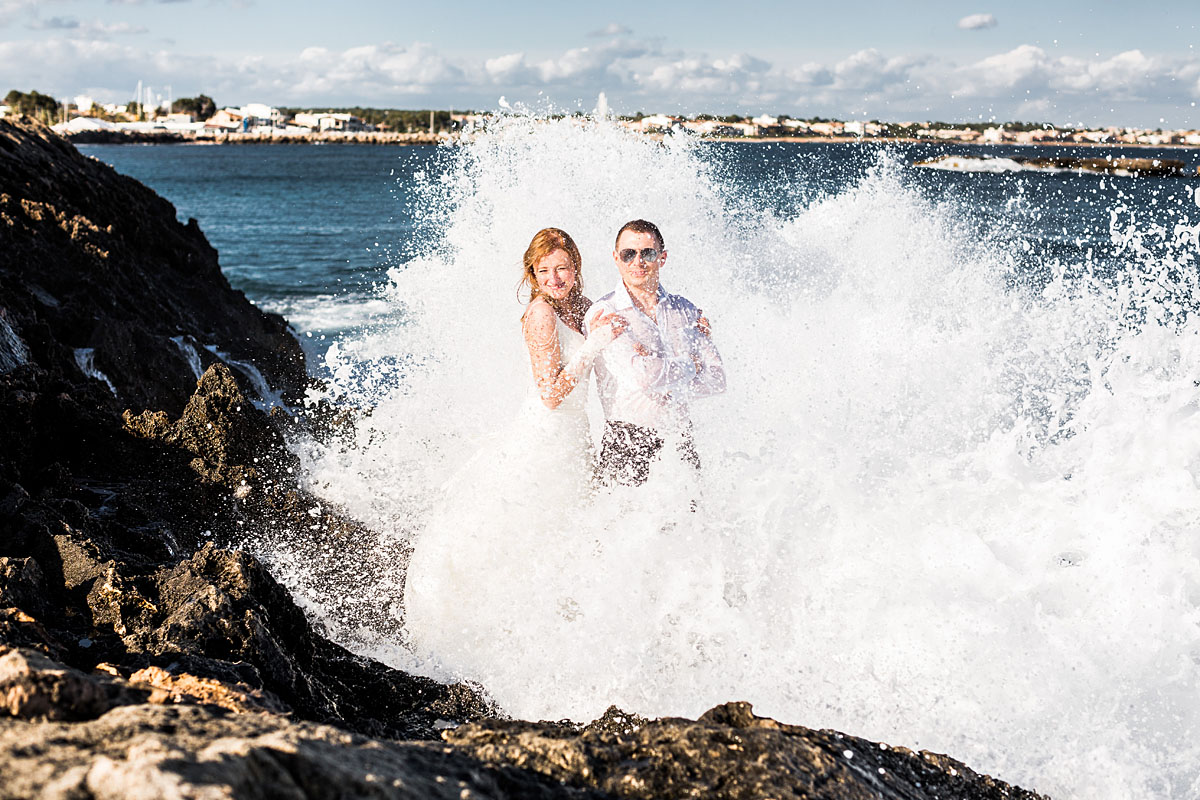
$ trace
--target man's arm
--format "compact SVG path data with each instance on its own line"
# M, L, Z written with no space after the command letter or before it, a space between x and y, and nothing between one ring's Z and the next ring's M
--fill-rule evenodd
M635 351L631 361L641 385L649 391L663 396L672 395L679 399L690 399L710 396L724 392L726 388L726 377L722 359L712 340L709 326L701 311L684 298L674 297L674 305L668 309L660 309L671 315L671 331L666 331L660 347L652 348L631 338L630 345ZM672 344L680 351L678 355L669 351Z
M694 368L693 376L683 385L675 389L675 396L683 400L707 397L724 392L726 388L726 376L721 356L711 338L711 328L702 311L685 298L675 297L674 324L678 326L678 338Z
M696 362L688 356L674 356L661 352L655 352L640 342L631 339L630 345L634 351L630 361L640 385L650 392L664 396L685 389L696 378L697 372Z
M688 329L687 334L690 349L696 368L696 377L689 383L688 392L692 398L706 397L726 391L726 375L721 357L711 338L711 332L706 320L701 325L702 313L697 310L697 321Z

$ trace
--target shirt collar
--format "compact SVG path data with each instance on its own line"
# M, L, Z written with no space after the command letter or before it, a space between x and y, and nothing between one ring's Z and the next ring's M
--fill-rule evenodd
M619 278L614 293L614 300L618 309L625 309L634 307L634 304L626 286ZM660 280L658 287L656 297L660 303L666 296L666 292Z

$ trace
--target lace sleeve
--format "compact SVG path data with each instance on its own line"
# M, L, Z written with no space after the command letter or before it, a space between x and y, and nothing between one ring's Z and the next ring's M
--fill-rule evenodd
M544 403L551 408L557 407L574 386L573 382L566 386L559 379L563 367L561 347L558 336L554 311L545 302L533 302L527 310L522 322L525 343L529 353L532 371L540 395Z

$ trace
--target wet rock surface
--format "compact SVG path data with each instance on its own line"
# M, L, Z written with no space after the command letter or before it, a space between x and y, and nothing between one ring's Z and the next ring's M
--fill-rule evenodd
M413 676L358 656L330 641L247 545L252 533L290 541L318 576L329 557L359 558L365 571L403 567L371 563L371 533L304 491L285 438L298 420L283 408L267 414L256 405L248 364L287 398L303 389L304 362L282 319L263 314L229 287L197 225L179 225L172 207L151 191L80 154L40 126L0 121L0 476L0 792L0 797L745 797L1032 798L946 758L895 750L830 732L796 728L754 717L743 703L720 707L699 720L642 720L614 711L587 727L501 720L481 691ZM374 631L398 624L389 610L354 604L354 587L341 587L347 614L369 616Z
M298 460L286 448L283 430L296 422L289 413L261 411L245 366L250 365L285 397L298 395L306 381L302 353L281 318L263 314L228 285L206 240L195 225L180 225L171 206L148 189L77 152L39 125L0 123L0 347L6 354L0 384L0 645L27 649L62 664L63 671L13 689L13 715L71 719L98 714L117 680L130 687L121 697L177 696L230 708L263 709L387 737L434 737L440 720L464 721L491 708L477 692L413 676L358 657L322 636L260 560L237 548L251 531L267 532L318 548L333 540L346 549L366 532L302 490L297 483ZM86 345L108 383L82 369L72 354ZM180 342L196 342L204 368L198 380ZM103 687L78 678L102 667L106 676ZM226 363L200 345L238 361Z
M199 370L218 360L211 347L257 369L272 386L292 394L303 389L306 377L302 353L281 316L262 313L229 285L219 268L218 256L193 219L181 225L171 204L146 187L82 153L41 125L0 120L0 232L4 256L0 261L0 362L8 367L32 361L52 376L74 382L89 370L105 377L89 379L109 400L124 407L157 409L179 414Z
M948 756L891 747L833 731L817 731L753 715L750 703L738 702L718 706L695 720L664 718L648 722L613 709L598 721L574 733L557 724L493 720L472 723L445 733L446 740L486 763L518 765L571 786L593 788L621 798L727 798L731 800L791 797L876 800L910 800L915 798L1035 800L1039 796L980 774Z
M182 798L410 798L414 800L478 798L599 798L600 793L564 786L539 774L509 766L485 764L439 743L381 741L358 736L337 728L295 721L270 713L229 714L214 707L146 705L117 707L91 721L73 724L0 721L0 773L7 777L0 787L0 798L143 798L159 800Z
M1013 155L1004 157L942 155L913 163L916 167L955 168L954 164L967 164L987 167L991 164L1014 164L1029 170L1059 172L1068 171L1136 177L1190 177L1193 173L1188 170L1183 160L1159 158L1115 157L1093 158L1070 156L1034 157Z

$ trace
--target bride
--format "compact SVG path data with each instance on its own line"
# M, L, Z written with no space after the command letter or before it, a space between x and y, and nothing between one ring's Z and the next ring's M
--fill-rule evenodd
M568 457L587 457L589 431L585 412L586 390L572 391L588 373L596 354L624 331L625 321L615 314L600 314L592 324L591 336L585 340L582 330L583 318L592 304L582 293L581 259L577 246L566 232L556 228L546 228L536 234L525 252L522 285L529 290L531 299L522 318L522 329L531 364L534 387L543 409L531 398L531 420L539 429L536 433L551 437L542 441L543 447L567 452Z
M423 531L419 534L407 571L404 606L409 645L415 654L456 675L486 682L486 670L501 654L511 655L537 643L521 643L522 603L515 600L544 593L546 603L557 603L556 574L541 574L542 565L553 565L547 552L568 543L588 493L592 469L590 429L586 413L587 377L596 356L625 330L625 320L616 314L602 314L593 321L585 339L581 322L591 303L582 293L582 263L577 245L565 231L548 227L535 234L524 254L521 285L531 296L520 323L531 366L530 393L514 424L487 443L447 484Z

